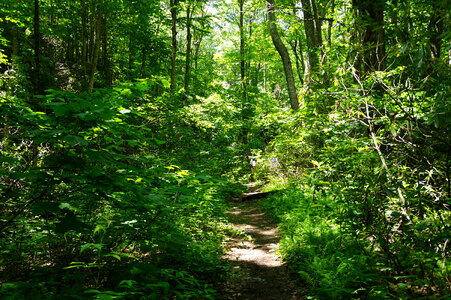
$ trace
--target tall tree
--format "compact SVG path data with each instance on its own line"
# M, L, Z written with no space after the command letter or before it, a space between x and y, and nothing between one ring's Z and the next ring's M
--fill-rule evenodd
M39 0L34 0L34 31L33 35L34 39L34 62L35 66L33 77L34 90L35 94L39 94L41 90L40 77L41 64L40 61L41 52L40 45L41 34L40 29L40 5Z
M81 64L85 70L86 72L87 68L87 47L88 43L87 38L87 20L88 16L87 11L86 0L80 0L81 2L81 21L82 25L81 38L82 47L81 52Z
M301 0L302 5L304 20L304 27L306 38L307 43L308 61L308 74L309 82L312 77L314 73L317 73L320 66L320 61L319 56L322 45L322 33L321 29L322 23L318 15L318 11L317 6L315 0Z
M193 4L189 0L187 4L186 15L186 47L185 66L185 70L184 85L185 93L188 94L190 89L191 71L192 44L192 37L193 39L192 30L192 16L194 8Z
M98 61L101 43L102 42L101 35L102 30L102 26L104 15L99 12L97 12L94 23L94 27L93 36L92 35L93 40L91 54L90 66L88 84L88 90L92 92L94 85L95 75L97 68Z
M299 104L297 94L294 77L293 73L291 60L288 51L281 38L278 31L277 26L275 12L275 7L274 0L267 0L266 3L268 15L270 30L270 34L274 45L281 58L283 64L287 86L290 101L290 105L293 110L297 110L299 108Z
M437 60L440 58L442 50L442 37L444 30L444 26L446 18L447 12L447 8L449 5L449 0L435 0L437 1L432 1L431 6L432 4L432 10L430 22L430 26L431 32L430 36L431 54L433 60Z
M172 49L171 60L170 83L170 89L172 96L175 92L176 82L176 71L177 51L178 47L177 42L177 24L178 4L179 0L170 0L170 7L172 26L171 33L172 31Z
M357 23L358 28L361 28L360 37L360 43L362 59L357 60L363 62L363 71L361 66L357 66L356 69L363 73L370 73L374 71L381 71L385 69L386 56L385 43L384 14L385 0L353 0L352 3L357 15Z
M240 46L240 74L242 90L244 98L247 98L246 69L246 58L245 56L246 48L245 42L246 44L245 37L244 15L244 0L238 0L239 8L239 24Z

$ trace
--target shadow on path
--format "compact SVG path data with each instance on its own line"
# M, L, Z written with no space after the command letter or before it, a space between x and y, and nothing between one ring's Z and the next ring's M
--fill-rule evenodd
M307 299L303 295L302 286L296 286L290 278L288 271L277 254L278 248L279 238L276 226L267 215L266 216L255 201L232 201L231 208L227 213L229 216L235 230L243 232L244 235L237 237L229 237L225 244L228 252L225 258L231 262L232 270L222 292L224 299L230 300L235 299L251 299L260 300L271 299L284 300Z

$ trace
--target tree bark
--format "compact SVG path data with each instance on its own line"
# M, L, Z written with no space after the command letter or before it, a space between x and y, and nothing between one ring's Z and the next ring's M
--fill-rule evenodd
M100 13L98 13L95 22L93 37L93 42L91 58L92 58L90 71L88 83L88 92L92 92L94 84L95 77L95 73L97 68L98 59L100 50L101 40L101 31L102 17Z
M386 58L385 43L384 16L384 12L385 0L353 0L353 4L354 8L357 12L358 22L358 26L362 28L363 32L361 37L361 41L363 49L363 60L365 73L370 73L376 71L381 71L385 69L385 62Z
M322 43L322 16L319 15L316 3L316 0L310 0L312 12L313 12L313 19L315 30L315 47L320 49L321 51Z
M143 46L142 51L141 69L140 76L142 78L146 78L147 76L147 71L146 73L147 65L147 47L145 46Z
M87 15L86 0L81 0L81 6L82 10L81 17L82 28L81 37L82 46L81 55L81 64L83 67L85 74L87 70ZM84 80L86 79L85 77Z
M170 91L171 95L174 95L175 91L176 83L176 70L177 48L177 12L178 0L170 0L170 8L172 24L172 50L171 61L170 82Z
M240 43L240 76L243 95L245 99L247 95L246 76L246 72L245 43L245 38L244 17L244 0L238 0L239 8L239 21Z
M34 86L34 90L35 94L39 94L41 92L40 75L40 57L41 53L40 48L40 7L39 0L34 0L34 33L33 37L34 41L34 61L35 67L33 76L34 78L33 82Z
M188 94L190 89L191 69L192 44L192 34L191 30L192 22L192 8L191 3L188 3L188 5L186 15L186 23L187 29L186 36L187 42L186 40L187 46L186 50L185 67L184 88L186 94Z
M446 1L434 0L436 1L432 1L432 12L430 22L431 33L430 38L431 52L432 60L434 61L439 59L441 55L441 51L442 37L444 26L444 20L446 16Z
M270 27L270 32L273 43L280 56L281 57L284 69L290 101L290 105L293 110L298 110L299 106L292 67L291 60L288 51L280 37L277 29L275 12L274 11L274 0L267 0L267 10L269 19Z
M102 49L103 65L105 82L107 86L112 86L112 81L113 81L111 69L111 65L109 56L108 41L108 29L107 18L105 15L102 19Z
M133 75L133 67L134 63L135 47L134 43L135 39L135 31L132 29L130 32L128 44L128 75L129 79L132 79Z
M19 52L19 36L18 27L14 22L12 25L12 33L11 31L12 39L12 60L13 60L18 56Z
M306 38L308 58L308 82L309 82L314 73L318 72L319 64L319 59L318 52L320 44L322 40L320 36L318 36L318 30L321 34L321 28L317 29L318 24L317 15L315 16L312 4L310 0L302 0L301 3L302 3L304 18L304 27Z
M305 66L304 62L304 58L302 52L302 47L300 40L295 39L292 43L293 52L295 56L296 62L295 60L298 77L301 84L304 84L304 77L303 79ZM299 50L298 46L299 44L300 48Z

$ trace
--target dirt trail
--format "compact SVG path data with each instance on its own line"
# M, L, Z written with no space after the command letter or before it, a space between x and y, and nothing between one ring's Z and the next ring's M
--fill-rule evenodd
M261 300L270 299L285 300L306 299L302 294L302 287L296 287L290 279L287 269L277 254L279 239L276 226L271 220L259 207L255 200L232 201L231 210L227 212L230 216L231 221L235 230L247 233L242 237L230 237L226 243L228 253L226 257L232 264L232 272L223 289L223 298L229 300L244 299Z

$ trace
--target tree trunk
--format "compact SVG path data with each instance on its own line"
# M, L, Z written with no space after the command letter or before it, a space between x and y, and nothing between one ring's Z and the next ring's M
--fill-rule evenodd
M81 55L81 59L80 61L85 73L84 76L86 75L87 69L87 15L86 0L81 0L81 6L82 10L81 19L82 27L81 38L82 46ZM83 79L86 80L86 78Z
M178 0L170 0L170 8L172 24L172 50L171 61L170 82L170 91L171 95L174 95L176 86L176 70L177 48L177 12Z
M316 6L316 0L310 0L312 12L313 12L313 19L315 30L315 47L320 49L321 51L322 43L322 22L321 18L323 17L318 14L317 4Z
M34 0L34 36L33 34L34 40L34 61L35 67L33 75L33 79L34 89L35 94L39 94L41 92L40 75L40 57L41 53L40 48L40 15L39 8L40 10L39 0Z
M128 47L129 48L128 59L128 75L129 79L132 79L133 75L134 54L135 54L134 48L135 48L134 44L135 38L135 32L133 29L130 31Z
M194 70L198 71L198 61L200 49L200 46L203 40L204 36L204 31L198 31L200 32L200 36L199 36L195 39L194 46ZM201 18L205 17L205 9L203 9L202 12ZM196 33L196 31L193 32ZM196 37L196 34L195 35Z
M186 94L188 94L190 89L191 66L192 46L192 34L191 30L192 16L192 8L191 3L188 3L188 5L186 15L187 21L186 19L187 32L186 36L187 42L186 40L187 45L186 52L185 67L184 88Z
M322 41L320 36L318 36L318 30L321 34L321 28L318 29L316 28L317 24L312 4L310 0L302 0L301 3L302 3L304 18L304 28L306 37L308 58L308 81L309 83L313 75L318 72L319 66L318 47Z
M441 51L442 37L444 25L444 20L446 17L446 1L440 1L436 0L432 2L432 12L430 22L431 33L430 38L431 52L432 60L434 61L439 59L441 55Z
M142 78L146 78L147 76L146 67L147 69L147 47L145 46L143 46L142 51L142 55L141 68L140 77Z
M103 62L104 74L105 82L107 86L112 86L112 80L113 82L111 67L108 50L108 35L107 18L105 15L102 19L102 46Z
M363 32L361 37L361 41L363 49L363 60L365 73L370 73L374 71L381 71L385 69L385 62L386 58L385 45L384 14L385 0L353 0L353 4L354 8L357 12L358 21L358 26L362 28Z
M95 73L97 68L98 59L100 50L101 40L101 36L100 38L101 32L102 16L98 12L95 22L93 37L93 42L92 51L91 58L92 56L90 73L88 83L88 92L92 92L94 84L95 77Z
M238 0L239 4L239 21L240 43L240 76L243 95L243 96L245 100L247 95L246 76L246 68L245 47L245 38L244 17L244 0Z
M18 27L14 22L12 25L12 33L11 31L12 39L12 59L14 62L14 59L18 56L19 52L19 38Z
M291 108L296 111L299 107L299 106L293 73L291 60L288 51L280 37L277 29L276 20L274 9L274 0L267 0L267 8L270 26L270 32L273 43L280 56L281 57L285 73L285 77L286 79Z
M299 80L302 84L304 84L304 80L303 75L304 77L304 71L305 67L303 54L302 51L302 46L301 48L300 46L298 50L298 45L301 46L301 44L300 40L297 39L292 42L291 46L292 46L296 61L296 67Z

